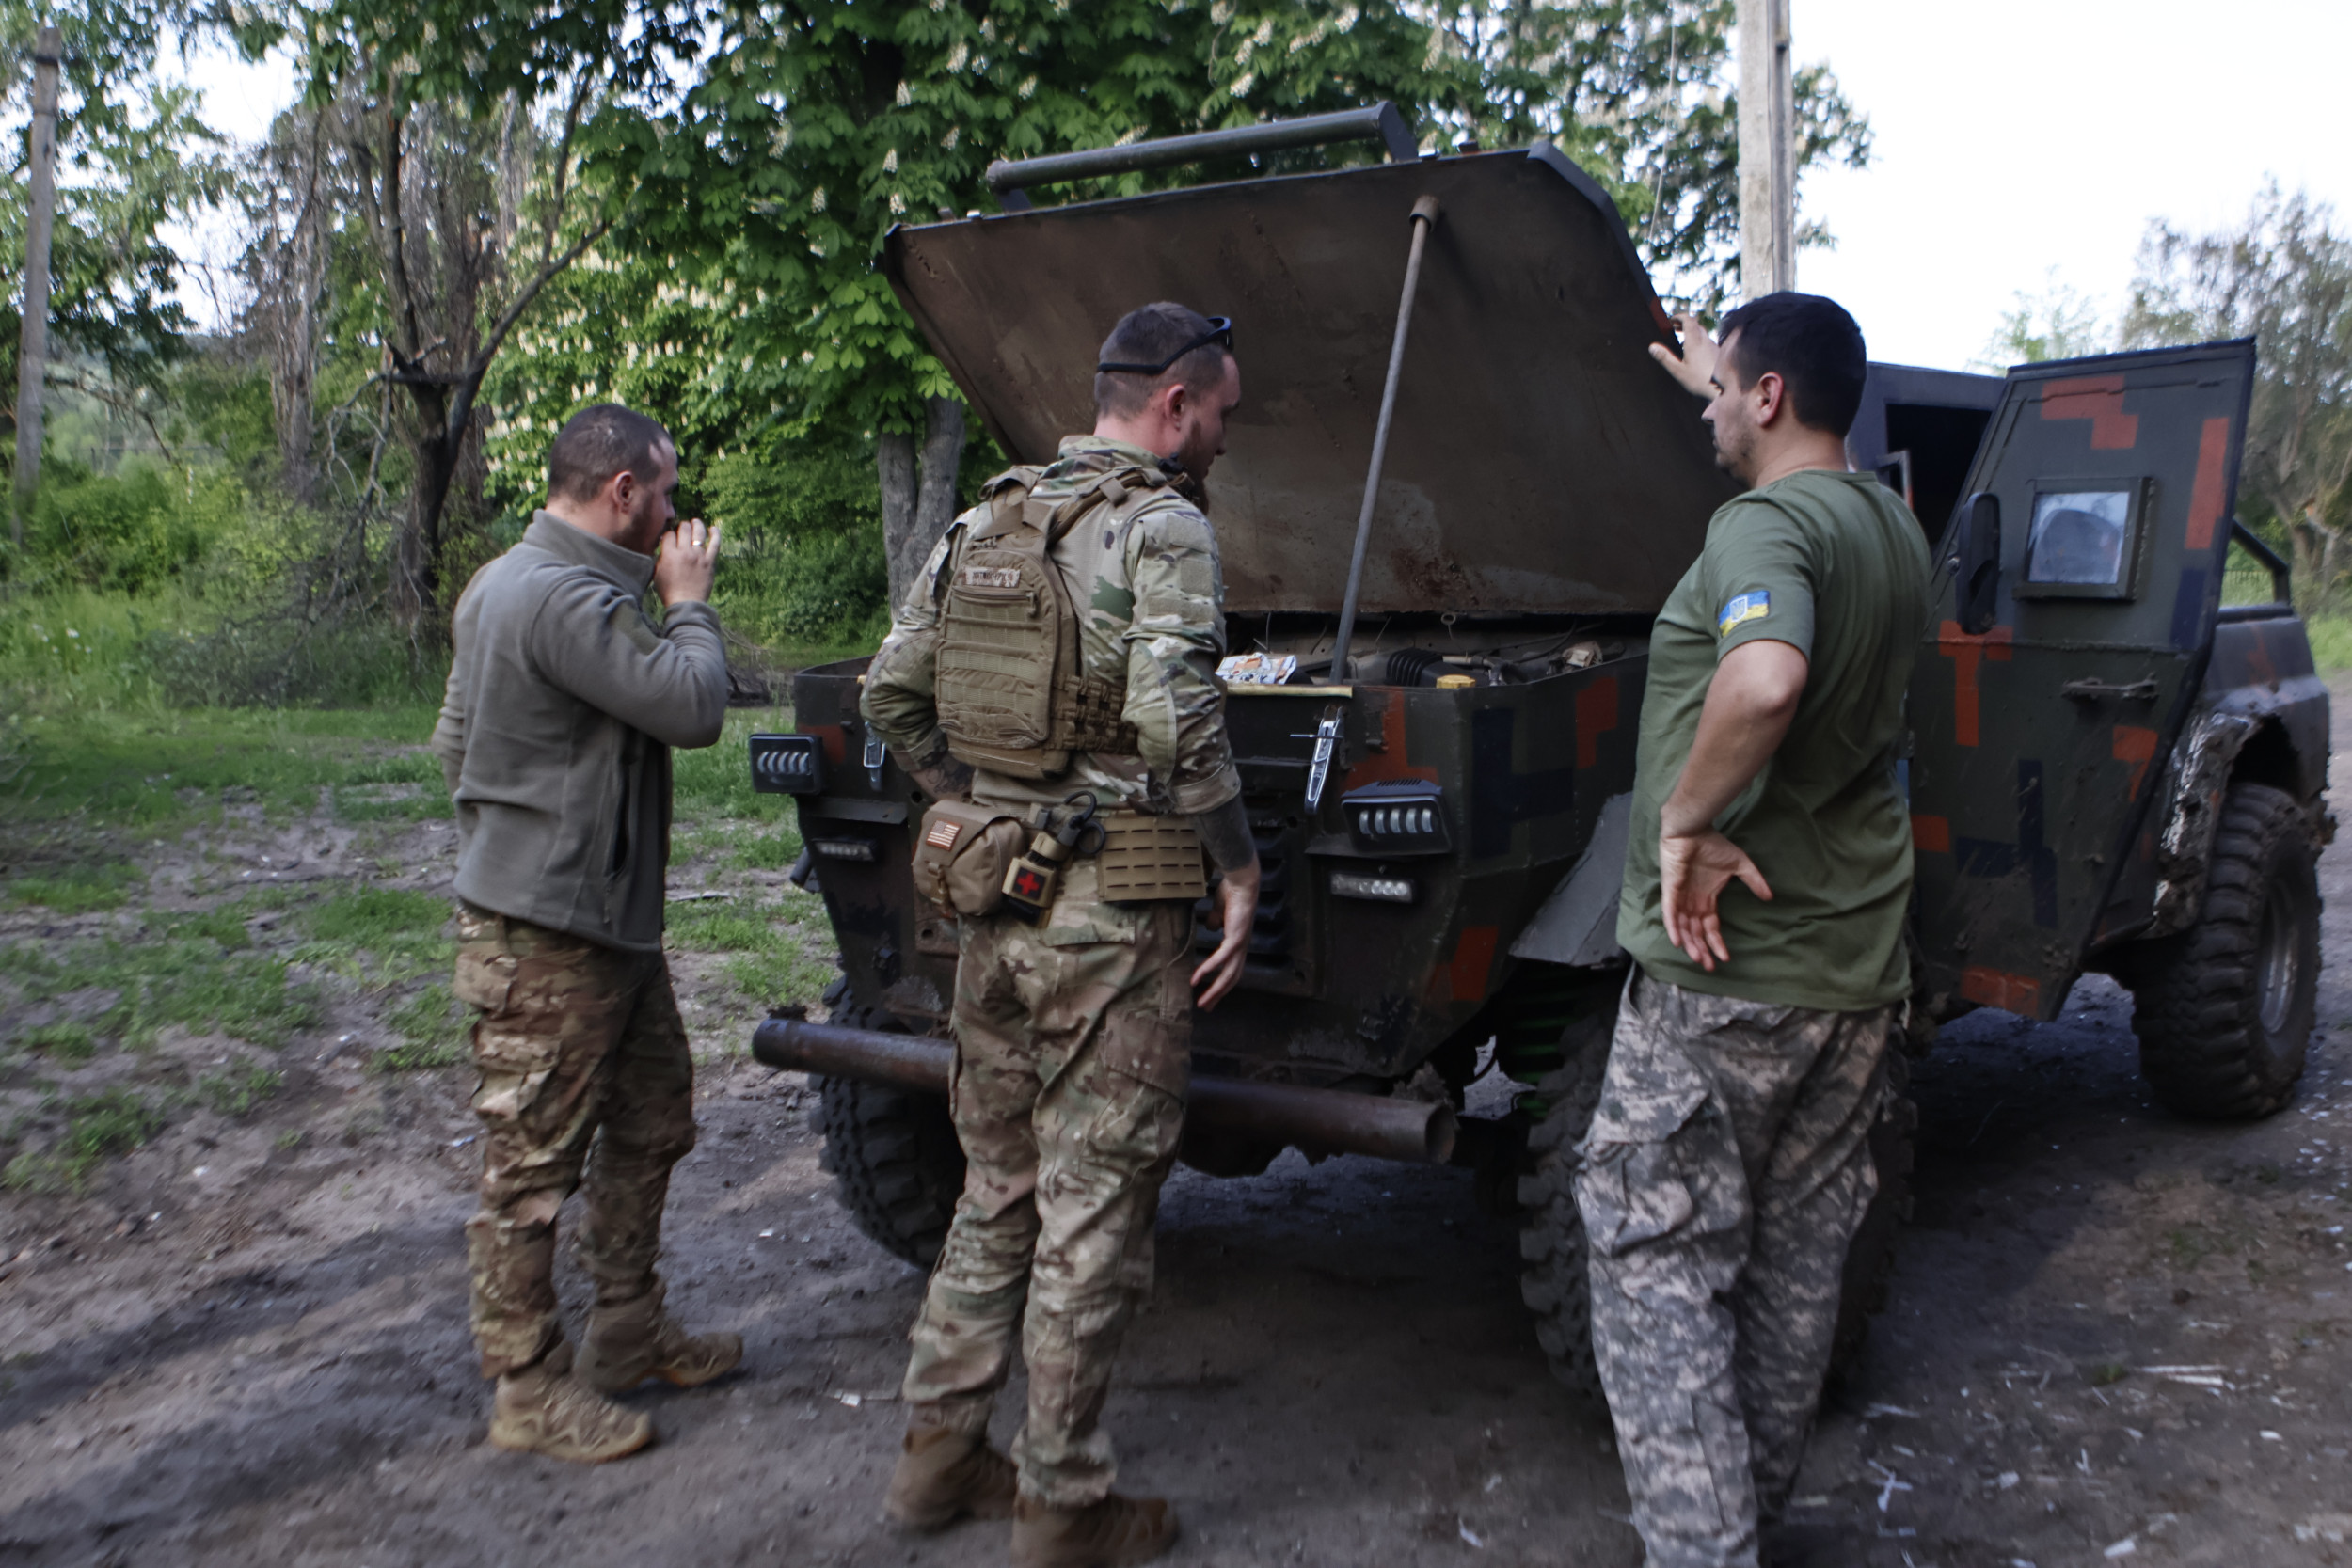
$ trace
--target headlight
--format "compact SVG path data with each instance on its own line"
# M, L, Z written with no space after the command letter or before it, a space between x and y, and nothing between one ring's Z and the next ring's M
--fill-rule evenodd
M753 734L749 738L750 766L755 791L771 793L821 794L825 779L822 742L818 736L808 735Z
M1442 853L1452 848L1440 785L1419 782L1375 784L1345 794L1342 802L1352 842L1359 850L1380 855Z

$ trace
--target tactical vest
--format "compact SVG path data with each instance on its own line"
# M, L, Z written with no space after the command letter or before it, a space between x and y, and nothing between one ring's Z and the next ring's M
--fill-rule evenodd
M975 767L1020 778L1048 779L1067 770L1076 751L1132 756L1138 749L1137 731L1122 720L1125 680L1084 674L1079 650L1080 609L1050 550L1083 518L1100 507L1117 514L1172 483L1166 474L1133 466L1115 470L1060 501L1041 501L1031 493L1042 470L1021 467L992 480L982 492L990 514L950 555L936 658L934 701L953 755Z

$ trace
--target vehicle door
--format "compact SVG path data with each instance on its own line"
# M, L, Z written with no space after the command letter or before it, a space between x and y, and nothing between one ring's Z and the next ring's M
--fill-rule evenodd
M1911 681L1909 784L1917 876L1917 926L1928 992L2047 1020L2058 1015L2200 686L2219 598L2255 353L2248 341L2020 367L2011 372L1939 553L1934 612Z

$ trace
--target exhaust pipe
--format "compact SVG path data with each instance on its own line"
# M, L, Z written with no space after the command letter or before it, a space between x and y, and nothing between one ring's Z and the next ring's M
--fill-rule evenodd
M1446 1164L1453 1153L1457 1123L1450 1106L1322 1088L1212 1077L1193 1078L1186 1116L1195 1126L1324 1153L1356 1153L1406 1162ZM771 1068L872 1082L944 1096L947 1091L953 1060L953 1044L940 1037L854 1029L777 1016L763 1022L754 1036L753 1055Z

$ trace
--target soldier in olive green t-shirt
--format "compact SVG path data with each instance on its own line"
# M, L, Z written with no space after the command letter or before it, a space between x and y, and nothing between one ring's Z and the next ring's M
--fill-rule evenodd
M1757 1568L1760 1534L1787 1505L1820 1395L1837 1315L1845 1254L1876 1187L1867 1139L1883 1103L1883 1060L1909 978L1901 927L1913 878L1907 816L1895 773L1904 692L1928 608L1930 556L1918 524L1872 477L1848 472L1843 445L1867 372L1860 329L1830 300L1776 293L1726 316L1721 352L1686 318L1687 357L1652 350L1685 387L1708 396L1719 464L1751 488L1715 515L1705 547L1655 622L1644 705L1618 939L1635 959L1575 1184L1590 1243L1593 1341L1649 1568Z

